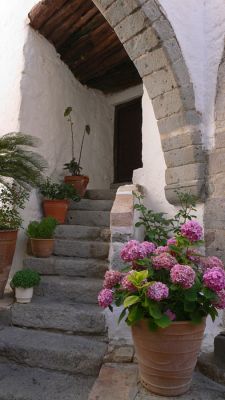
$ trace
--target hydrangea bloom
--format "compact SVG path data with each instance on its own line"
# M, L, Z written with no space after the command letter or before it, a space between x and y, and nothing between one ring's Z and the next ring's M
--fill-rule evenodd
M125 244L122 249L120 255L123 260L129 262L135 260L140 259L141 255L141 251L140 244L137 240L131 240Z
M122 288L131 292L134 292L138 289L128 280L128 276L132 274L133 272L134 271L129 271L123 278L121 282Z
M121 272L115 271L106 271L104 279L103 287L108 289L112 289L116 284L120 283L121 280L123 276Z
M153 267L158 270L163 268L166 269L170 270L177 262L177 260L173 256L168 253L162 253L158 255L153 257L152 256Z
M216 308L221 309L225 309L225 290L222 290L217 293L218 299L219 300L213 301L213 304Z
M153 300L158 301L168 298L169 294L169 288L164 284L160 282L156 282L147 288L147 297L148 297Z
M198 264L200 262L201 256L201 255L194 250L192 249L188 249L186 253L186 257L191 261L196 264Z
M196 274L195 273L195 272L190 266L186 265L185 265L178 264L174 265L170 272L170 276L171 280L174 284L178 284L184 288L187 289L192 287L194 283Z
M141 252L143 257L141 258L144 258L148 256L150 254L151 254L155 251L155 247L154 243L146 241L145 241L140 244L141 248Z
M174 313L169 309L167 310L166 310L164 314L167 315L170 320L173 321L176 319L176 314Z
M204 285L210 289L214 290L214 291L218 292L225 288L225 271L219 267L214 267L210 269L207 269L203 276L203 281Z
M202 227L200 225L197 221L193 220L190 220L181 226L181 234L192 242L198 241L198 240L202 239L203 231Z
M167 246L172 245L176 245L177 243L177 242L176 238L171 238L167 240Z
M103 308L107 308L108 306L112 304L113 300L113 294L112 290L108 289L102 289L99 294L98 296L98 300L99 306Z
M200 261L200 266L202 267L203 271L207 271L205 270L210 269L216 267L224 269L224 265L223 263L218 257L214 256L210 256L210 257L201 258Z
M168 253L169 251L169 247L167 246L160 246L156 248L154 252L154 254L158 255L162 253Z

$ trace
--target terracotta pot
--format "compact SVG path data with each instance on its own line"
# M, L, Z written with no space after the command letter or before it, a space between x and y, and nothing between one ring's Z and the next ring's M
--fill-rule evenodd
M35 257L46 258L52 255L54 247L54 239L33 239L32 237L31 241L31 245L32 253Z
M13 230L11 231L0 231L0 298L2 298L4 294L5 287L8 280L9 274L11 267L16 246L16 243L18 231L17 230Z
M44 214L47 218L47 216L51 216L53 217L61 224L65 223L66 215L68 210L69 202L68 200L51 200L45 199L43 202L43 206Z
M18 287L14 289L16 290L15 291L16 301L19 303L25 304L30 303L33 296L33 287L31 288L24 288Z
M153 393L164 396L176 396L185 393L190 387L193 372L197 361L197 357L201 344L205 327L205 321L200 324L195 325L190 322L174 322L167 328L163 329L159 328L154 332L149 330L147 320L143 320L139 323L132 327L132 331L135 348L139 365L140 378L143 386Z
M80 175L78 176L65 176L64 178L64 182L68 184L71 184L76 190L80 197L84 197L88 183L89 183L89 178L88 176Z

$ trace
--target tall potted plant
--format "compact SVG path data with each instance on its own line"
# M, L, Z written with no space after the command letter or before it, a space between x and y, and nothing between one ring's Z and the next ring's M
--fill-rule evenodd
M65 223L66 215L68 210L69 204L69 200L77 201L81 200L77 193L76 189L72 186L68 184L64 183L58 183L52 182L48 177L45 182L40 186L40 191L43 197L44 197L43 202L43 206L44 214L46 217L50 216L56 219L57 222L62 224Z
M149 390L154 393L165 396L175 396L186 392L189 388L205 328L205 319L209 314L214 320L217 315L217 309L225 309L225 271L222 261L216 257L204 257L201 253L203 227L188 214L180 212L180 217L185 216L185 222L180 225L175 224L178 220L174 219L174 236L168 239L164 247L152 242L140 242L133 240L125 244L121 252L121 257L127 265L124 273L116 271L106 271L104 286L98 297L99 305L104 308L108 307L113 312L113 305L123 307L119 320L125 318L126 322L131 328L139 365L140 376L142 384Z
M31 244L32 254L37 257L49 257L53 253L54 243L54 234L57 224L55 218L49 216L44 218L40 221L31 221L28 226L26 232L27 236L30 238Z
M68 170L69 171L71 175L69 176L65 176L64 178L65 182L70 184L74 186L80 196L83 197L85 193L87 186L89 182L89 177L81 174L82 167L80 165L83 147L85 135L90 133L90 126L88 125L85 126L82 138L81 146L78 160L77 162L75 158L74 139L74 134L73 127L74 123L71 116L72 108L73 107L67 107L64 112L64 117L66 117L70 125L71 136L72 146L72 158L70 162L64 164L64 170Z

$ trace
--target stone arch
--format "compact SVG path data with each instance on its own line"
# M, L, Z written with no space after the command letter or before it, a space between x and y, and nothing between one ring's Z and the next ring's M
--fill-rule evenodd
M205 189L205 162L202 144L200 126L201 119L195 107L195 100L193 86L180 48L173 29L163 12L157 0L92 0L114 30L137 69L141 77L151 99L160 134L162 147L167 167L165 192L169 202L175 204L177 199L173 189L189 190L198 197L202 197ZM46 0L39 3L36 7L40 5L46 6L50 1Z

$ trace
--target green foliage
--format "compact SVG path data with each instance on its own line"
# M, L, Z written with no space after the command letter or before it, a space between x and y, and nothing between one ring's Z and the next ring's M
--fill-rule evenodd
M40 185L40 191L43 196L48 199L53 200L61 200L65 199L69 200L78 201L80 200L80 198L76 191L76 190L72 185L64 183L56 183L52 182L48 177L45 182Z
M38 186L43 179L42 172L47 167L47 163L41 155L31 150L39 145L38 139L32 136L19 133L10 133L0 137L0 183L9 188L9 183L8 178L12 178L21 187L28 191L32 188Z
M71 174L72 176L81 175L82 166L80 165L82 153L85 135L86 134L90 135L91 130L89 125L85 125L81 145L78 162L77 160L76 162L75 154L74 141L74 131L73 129L74 123L71 116L72 111L72 107L67 107L64 112L64 117L66 117L68 122L70 126L71 137L72 145L72 158L70 162L64 164L64 170L68 170Z
M25 270L18 271L16 272L11 281L12 287L15 287L30 288L38 285L40 281L40 276L37 272L30 269L23 269Z
M49 239L53 238L54 233L57 225L57 221L53 217L49 216L42 219L40 222L36 221L31 221L28 226L26 233L28 237L32 238L41 239Z
M172 232L175 233L179 232L180 226L188 220L190 220L197 217L192 213L196 212L196 197L188 193L183 193L175 191L178 197L180 205L180 208L173 218L167 218L166 213L160 212L158 213L144 206L143 202L144 196L133 192L133 193L137 200L137 202L133 208L140 212L140 217L138 221L135 226L138 227L143 226L145 231L145 240L152 242L159 246L163 246L166 245L167 240Z
M8 185L7 186L3 186L0 192L0 230L16 230L20 228L23 222L22 218L20 214L20 210L24 209L25 207L26 200L28 200L28 193L21 187L15 184Z

